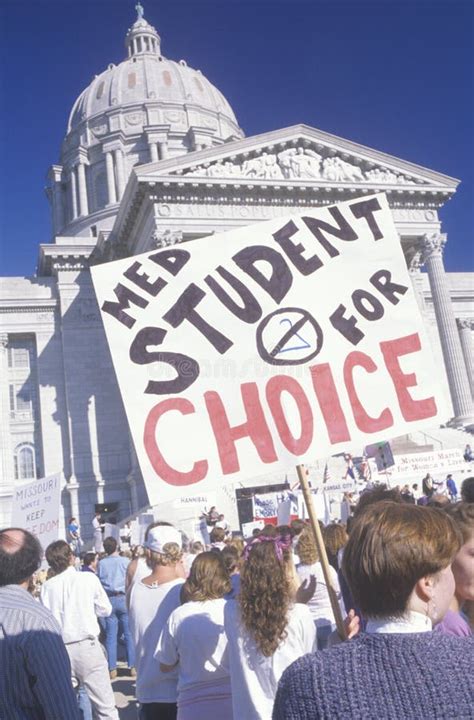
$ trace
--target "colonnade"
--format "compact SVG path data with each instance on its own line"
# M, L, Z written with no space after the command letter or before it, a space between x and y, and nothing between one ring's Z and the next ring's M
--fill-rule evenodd
M433 303L454 413L453 423L459 426L466 426L474 424L472 372L473 367L471 339L471 321L457 321L451 299L449 286L443 260L443 252L447 238L446 234L438 233L433 233L423 236L422 241L422 261L426 267L429 280Z

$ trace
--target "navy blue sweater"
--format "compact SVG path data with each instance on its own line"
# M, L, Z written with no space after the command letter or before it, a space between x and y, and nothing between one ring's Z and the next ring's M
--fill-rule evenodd
M362 634L356 638L327 650L304 656L292 664L284 673L280 681L273 711L273 720L474 720L474 638L458 638L429 632L408 634Z

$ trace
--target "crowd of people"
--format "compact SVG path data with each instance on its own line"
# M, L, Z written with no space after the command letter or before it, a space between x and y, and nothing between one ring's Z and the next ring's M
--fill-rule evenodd
M136 698L140 720L301 720L361 718L397 719L444 718L455 720L473 717L474 675L474 477L463 481L460 501L441 502L434 492L422 503L412 502L405 491L380 485L363 492L345 524L335 522L321 528L325 549L318 546L311 524L298 518L283 526L266 525L247 540L231 531L214 507L209 545L187 539L181 531L166 521L154 522L147 527L142 547L121 552L115 537L103 539L103 553L88 552L77 558L73 537L51 543L45 551L48 570L40 570L42 550L37 539L23 528L0 530L0 720L118 720L113 689L118 670L118 648L127 667L123 670L136 684ZM344 622L343 637L337 629L332 594ZM328 554L329 570L323 573L321 552Z

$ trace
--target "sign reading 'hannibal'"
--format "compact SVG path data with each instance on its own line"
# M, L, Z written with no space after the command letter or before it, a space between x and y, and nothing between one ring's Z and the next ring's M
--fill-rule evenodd
M217 484L222 477L248 477L336 453L355 440L363 445L444 420L436 373L402 251L385 196L377 195L270 221L92 268L93 280L129 422L150 500L181 495L184 486L199 484L200 493Z

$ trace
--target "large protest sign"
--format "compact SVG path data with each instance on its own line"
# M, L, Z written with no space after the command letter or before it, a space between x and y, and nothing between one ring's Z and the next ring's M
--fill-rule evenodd
M92 277L139 461L151 504L182 495L183 490L204 493L230 479L247 478L343 451L349 443L369 444L444 421L446 417L436 371L398 237L384 194L310 211L93 267Z
M61 485L61 473L22 484L15 485L12 508L12 526L23 528L36 535L44 550L52 542L58 539Z

